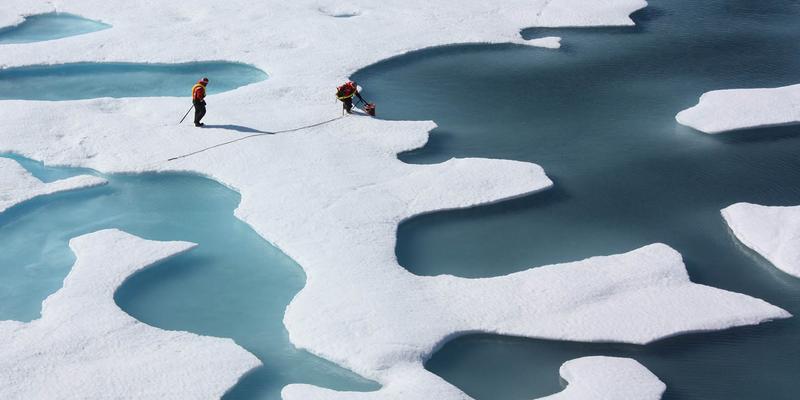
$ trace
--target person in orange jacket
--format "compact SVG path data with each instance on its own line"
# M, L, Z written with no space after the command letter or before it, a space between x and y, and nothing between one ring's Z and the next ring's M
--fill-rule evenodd
M343 108L348 114L352 113L353 101L353 97L356 96L365 103L367 102L363 99L358 91L358 87L356 83L352 81L349 81L344 84L338 87L337 86L337 90L336 95L339 100L343 102Z
M201 127L205 125L201 121L206 113L206 104L205 100L206 94L206 87L209 82L209 78L203 78L194 85L192 89L192 99L195 111L194 123L196 127Z

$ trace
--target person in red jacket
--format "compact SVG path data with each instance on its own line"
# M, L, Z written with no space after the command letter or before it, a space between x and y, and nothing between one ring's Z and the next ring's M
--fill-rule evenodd
M348 114L352 113L353 101L353 97L356 96L362 101L366 104L366 102L361 96L358 91L358 87L356 83L352 81L349 81L344 84L338 87L336 95L339 100L343 102L343 108Z
M201 121L206 113L206 103L204 99L206 96L206 87L209 82L209 78L203 78L194 85L192 89L192 99L195 111L194 123L196 127L201 127L205 125Z

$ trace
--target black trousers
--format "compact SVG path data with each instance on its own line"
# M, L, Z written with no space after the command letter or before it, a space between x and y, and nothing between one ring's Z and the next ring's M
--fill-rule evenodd
M347 98L342 100L344 109L348 113L350 113L353 107L353 101L352 96L351 98Z
M195 114L194 121L195 125L199 125L206 112L206 105L205 101L200 100L202 101L193 101L194 106L195 110Z

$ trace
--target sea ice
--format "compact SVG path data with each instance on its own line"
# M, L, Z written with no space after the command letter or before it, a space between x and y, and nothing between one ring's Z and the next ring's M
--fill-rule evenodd
M631 359L595 356L597 357L586 357L568 361L561 366L560 373L561 377L569 383L566 389L560 393L541 399L544 400L660 400L667 386L647 369L637 362Z
M698 104L677 114L676 120L680 123L706 133L712 134L741 129L789 124L800 123L800 84L796 85L765 89L735 89L712 91L702 95Z
M726 222L739 241L768 260L776 267L800 279L800 206L787 207L765 206L747 203L737 203L726 208L721 211Z
M77 260L61 289L43 301L42 318L31 322L0 321L0 399L64 399L115 398L160 399L166 398L207 399L220 397L248 371L260 365L260 361L229 339L205 337L186 332L160 330L137 321L118 308L113 299L114 292L129 276L152 264L190 249L194 244L183 242L157 242L144 240L117 230L104 230L70 240L70 246L76 254Z
M13 159L0 157L0 213L13 206L36 197L61 192L102 185L107 183L105 179L90 175L77 176L49 183L45 183L37 179Z
M691 283L678 253L664 245L653 245L625 254L533 269L504 277L477 279L414 276L397 263L395 252L397 224L421 213L490 203L542 191L553 184L537 164L504 160L454 159L435 165L409 165L398 160L396 154L424 146L434 123L379 120L356 115L343 118L332 94L335 86L366 65L422 48L459 43L524 43L519 30L531 26L599 25L632 24L628 15L646 4L642 1L514 0L504 2L424 0L348 1L348 8L360 10L358 18L333 18L320 12L320 0L250 2L245 0L178 2L146 0L121 4L104 0L74 0L63 10L112 23L115 28L59 41L0 47L0 57L9 66L79 62L188 62L212 59L248 63L270 73L270 79L209 98L208 130L176 125L189 104L187 99L161 98L98 99L66 102L2 101L0 151L12 151L49 163L89 167L106 172L187 171L209 176L241 192L242 200L236 214L305 269L308 283L288 307L284 320L293 343L381 382L383 389L367 394L343 393L297 384L283 390L286 399L468 399L467 395L423 368L421 363L446 340L474 331L554 339L643 343L679 333L719 329L788 317L786 312L757 299ZM186 389L190 394L215 382L218 390L257 363L239 354L237 368L201 363L214 347L193 348L189 340L180 344L182 352L150 362L145 373L168 377L187 366L199 375L179 375L170 387L126 380L130 392L166 396ZM29 362L30 387L36 387L55 361L25 358L37 352L67 354L84 331L58 330L60 342L39 341L43 332L36 328L59 316L52 313L28 325L9 323L0 332L4 360ZM138 332L115 330L114 319L88 324L89 333L101 335L97 343L115 343L118 354L137 354L107 367L133 368L162 332L125 318ZM52 11L52 4L45 0L6 0L0 10L0 22L17 20L20 15ZM86 239L76 241L79 251L108 260L119 258L114 247ZM81 382L96 370L74 364L50 379ZM243 140L242 128L276 131L321 123L313 128ZM140 257L161 244L126 238L126 251ZM86 276L84 295L93 297L104 276ZM81 354L90 359L103 358L106 348L86 347ZM98 313L73 311L66 316L78 320ZM194 340L212 341L187 334L167 333ZM621 363L608 363L607 367L628 371ZM554 46L553 38L532 43Z

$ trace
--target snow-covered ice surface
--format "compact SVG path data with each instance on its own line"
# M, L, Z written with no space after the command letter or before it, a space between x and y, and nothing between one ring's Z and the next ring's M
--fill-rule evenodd
M776 267L800 279L800 206L789 207L771 206L765 206L747 203L737 203L726 208L721 211L726 222L739 241L768 260Z
M0 350L0 399L55 399L120 398L152 399L175 398L199 399L220 397L248 371L260 365L258 359L228 339L205 337L186 332L160 330L137 321L121 310L113 300L113 293L129 276L154 263L190 249L194 245L184 242L161 242L147 241L117 230L104 230L70 240L70 246L76 254L77 260L61 289L43 302L42 317L29 323L0 320L0 336L4 340Z
M800 123L800 84L776 88L754 89L735 89L712 91L702 95L698 104L677 114L676 119L679 123L710 134L742 129L770 126Z
M101 185L106 183L106 179L90 175L83 175L48 183L43 182L36 178L18 163L12 159L0 157L0 213L20 203L40 196Z
M559 393L542 399L551 400L659 400L666 389L666 385L648 370L634 360L622 358L595 356L597 357L586 357L569 361L563 364L560 370L561 377L569 383L566 389Z
M307 274L307 285L290 304L284 320L293 343L383 383L381 391L357 395L361 398L467 399L467 395L424 369L421 363L441 344L461 334L477 331L555 339L644 343L679 333L719 329L788 317L786 312L761 300L691 283L678 253L664 245L652 245L627 254L535 269L492 279L414 276L397 264L394 250L397 224L413 215L500 201L545 189L553 185L539 166L523 162L481 159L454 159L436 165L411 165L398 161L396 153L424 146L433 122L382 121L354 115L310 129L243 140L168 162L172 158L244 136L235 127L275 131L331 120L342 113L333 99L333 87L361 67L420 48L466 42L507 42L553 46L555 39L524 41L519 29L539 25L631 25L630 13L646 4L640 0L581 2L573 0L510 0L501 5L480 1L350 1L343 9L321 0L252 2L243 0L182 2L140 1L121 4L99 0L50 1L8 0L0 11L0 25L11 25L25 15L60 10L109 23L114 28L58 41L0 47L0 58L6 66L94 61L121 61L161 63L218 60L247 62L269 73L271 79L209 98L207 123L221 128L200 130L175 124L186 108L188 99L160 98L104 99L64 102L3 101L0 122L5 128L0 151L12 151L43 162L88 167L105 172L190 171L216 179L242 192L242 202L236 214L301 265ZM125 357L125 364L149 367L132 371L125 385L141 384L135 393L167 395L225 380L228 384L254 364L238 364L240 368L219 368L216 381L202 369L218 359L216 353L187 346L179 356L148 360L146 352ZM3 346L4 359L22 360L29 354L56 348L40 340L34 328L59 315L49 315L28 325L6 323L0 337L5 344L14 339L27 345ZM84 239L76 241L78 252L113 259L114 243L124 242L130 252L147 255L155 244L127 238L104 245ZM126 318L142 335L108 331L103 340L116 343L119 351L140 350L154 339L143 326ZM193 358L183 383L164 388L131 377L141 373L168 374L180 370L181 355ZM332 399L358 396L295 384L284 389L285 399ZM57 377L78 382L92 372L89 366L58 370ZM82 355L97 359L103 350L88 346ZM86 283L92 291L104 277L99 274ZM615 387L637 384L614 382Z

